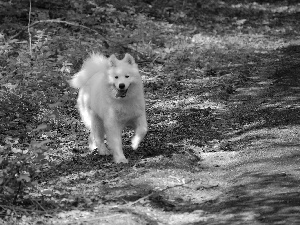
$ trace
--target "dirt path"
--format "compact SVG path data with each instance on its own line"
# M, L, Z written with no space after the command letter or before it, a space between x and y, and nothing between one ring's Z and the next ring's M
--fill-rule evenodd
M214 165L220 166L216 173L220 174L225 183L221 194L208 206L204 207L211 217L209 224L300 224L300 199L299 195L300 175L300 137L299 114L299 84L300 64L293 64L292 58L299 55L299 50L294 49L297 54L290 54L279 62L282 67L276 69L274 73L270 73L270 69L263 71L256 77L252 77L252 82L250 86L238 89L236 94L232 99L233 105L244 103L243 107L252 109L256 119L254 123L248 125L243 132L229 139L232 149L241 149L240 151L208 153L203 155L204 159L202 163L213 169Z
M193 149L200 152L201 161L193 160L193 156L188 153L184 155L180 153L169 158L160 156L150 158L128 168L118 170L115 178L108 178L105 183L101 177L94 181L84 182L76 187L88 196L87 190L93 194L97 193L102 199L92 211L84 211L74 210L59 214L50 221L56 224L170 224L176 225L194 224L300 224L300 114L299 103L300 65L297 61L300 55L299 49L293 48L282 51L282 58L259 69L256 75L250 77L248 84L236 89L235 93L230 97L228 106L230 110L222 116L233 123L237 120L251 121L245 124L243 128L224 135L224 141L211 146L215 151L203 151L203 149Z
M300 137L299 126L290 126L282 128L262 129L248 132L240 136L238 140L247 142L247 147L243 151L219 152L203 154L203 160L199 166L197 173L188 171L184 169L155 169L153 165L143 169L138 169L137 174L127 176L128 180L131 176L131 185L123 185L119 188L109 189L112 198L121 199L129 202L122 206L106 205L98 206L94 212L72 211L59 217L56 224L71 224L76 221L80 221L84 224L214 224L300 224L299 194L300 174L300 160L299 141ZM68 215L74 218L74 213L77 219L69 221ZM174 187L169 189L166 187Z
M221 194L206 208L212 217L213 222L208 224L299 224L300 220L299 193L299 189L300 169L299 165L300 159L299 142L300 138L299 131L299 126L289 126L289 127L266 129L261 129L245 133L240 137L240 140L246 140L247 146L243 151L227 153L208 153L204 158L204 164L207 164L210 169L214 165L221 165L217 174L221 173L225 184Z

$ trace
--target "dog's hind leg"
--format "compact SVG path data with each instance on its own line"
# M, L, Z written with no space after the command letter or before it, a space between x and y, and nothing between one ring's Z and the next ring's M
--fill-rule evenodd
M77 101L77 103L81 118L86 127L90 130L89 143L89 149L92 150L96 149L97 147L95 140L94 133L95 135L95 130L92 125L94 123L93 119L94 115L93 111L90 109L89 104L89 96L85 89L80 89Z

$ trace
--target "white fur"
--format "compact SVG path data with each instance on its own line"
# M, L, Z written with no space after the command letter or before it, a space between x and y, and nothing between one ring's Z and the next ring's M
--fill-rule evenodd
M75 88L79 88L79 93L77 101L81 117L85 125L91 131L90 140L90 149L97 147L101 155L106 155L111 153L106 147L104 141L105 134L109 148L112 152L115 163L127 163L128 161L125 157L122 148L122 143L121 134L125 126L129 126L135 129L135 134L132 140L132 149L137 149L140 143L146 134L147 130L143 84L136 65L132 56L127 53L122 60L118 60L113 54L109 59L100 54L92 54L84 63L80 71L70 80L70 85ZM122 89L127 90L125 97L121 97L116 93L122 93Z

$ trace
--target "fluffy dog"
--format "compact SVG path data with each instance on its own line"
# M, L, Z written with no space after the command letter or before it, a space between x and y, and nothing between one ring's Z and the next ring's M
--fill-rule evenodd
M78 99L77 101L80 114L85 125L90 131L89 146L91 150L97 148L101 155L113 154L113 158L116 163L127 163L128 161L125 157L122 148L122 130L127 126L132 127L135 131L132 141L132 149L137 149L147 132L147 125L145 109L144 91L141 77L138 71L138 67L134 59L130 54L126 54L122 60L119 60L113 55L108 58L98 53L90 56L84 63L80 71L74 75L70 82L71 86L79 89ZM109 149L105 146L104 139L105 134Z

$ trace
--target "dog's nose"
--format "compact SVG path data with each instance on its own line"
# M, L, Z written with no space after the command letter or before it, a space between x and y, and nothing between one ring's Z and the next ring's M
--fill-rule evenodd
M119 86L120 89L124 89L125 88L125 84L124 83L120 83Z

